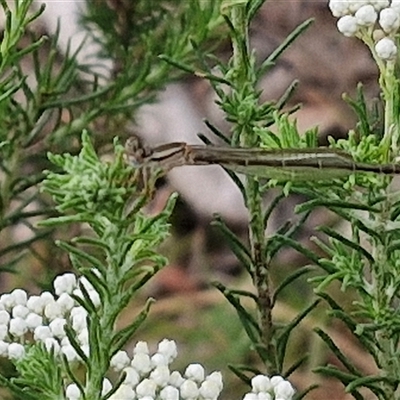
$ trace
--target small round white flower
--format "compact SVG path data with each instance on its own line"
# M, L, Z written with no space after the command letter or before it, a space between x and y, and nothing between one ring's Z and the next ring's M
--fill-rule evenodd
M44 308L44 315L51 321L57 318L62 318L63 316L63 311L61 306L54 300L53 301L49 301Z
M11 343L8 347L8 356L9 358L14 360L18 360L24 357L25 353L25 351L24 346L18 343Z
M73 384L69 384L66 389L66 393L65 394L68 400L79 400L81 395L79 388L76 384L72 383Z
M329 7L334 17L342 17L350 13L348 1L338 0L330 0L329 3Z
M206 377L206 381L211 381L215 383L220 391L222 391L223 387L222 375L221 372L217 371L215 371L210 374L210 375Z
M184 375L186 378L194 380L194 381L199 383L203 381L205 376L205 372L203 367L199 364L190 364L186 369Z
M68 294L66 293L62 293L56 301L56 302L61 308L64 313L66 313L70 311L76 304L75 300Z
M14 302L14 298L8 293L4 294L3 293L0 297L0 304L2 305L3 309L10 311L15 305Z
M25 320L27 324L29 330L33 331L34 329L43 324L43 317L33 312L32 312L30 313L29 313Z
M163 339L158 345L158 350L157 352L165 356L168 361L168 363L171 363L177 356L177 347L175 341L166 339Z
M3 357L7 357L8 355L8 348L10 344L9 343L2 340L0 340L0 356Z
M27 322L23 319L18 317L10 320L9 326L9 330L10 334L16 337L23 337L28 330Z
M165 356L159 353L155 353L151 358L151 363L153 367L161 366L165 366L169 365L168 361Z
M139 341L135 346L134 351L133 349L133 354L137 354L141 353L145 354L149 354L149 351L147 343L143 341Z
M34 331L34 340L36 341L40 341L45 342L43 341L47 338L52 338L53 336L49 327L47 326L38 326Z
M169 383L169 384L175 387L179 388L185 381L185 380L178 371L174 371L170 374Z
M397 54L397 47L393 40L389 38L384 38L377 42L375 46L375 50L378 56L384 60L390 60L394 58Z
M122 370L126 373L125 381L124 379L124 384L128 385L132 387L137 387L135 386L139 383L140 377L138 373L134 368L130 367L127 367Z
M166 386L161 390L159 394L160 400L180 400L179 395L179 390L176 388L172 386Z
M28 298L26 291L21 289L16 289L12 291L10 295L11 295L13 300L14 306L19 305L21 305L25 306L27 301L27 296Z
M347 15L345 16L340 18L337 23L337 27L340 32L345 36L350 37L355 36L355 35L358 31L359 27L357 24L357 19L353 16Z
M66 336L65 329L66 321L67 323L66 319L62 318L55 318L49 325L49 327L54 337L61 339Z
M116 371L120 371L122 370L129 365L130 361L131 361L126 351L118 351L112 358L110 362L110 366Z
M193 381L188 379L184 381L182 385L180 387L180 392L182 399L196 399L199 395L199 390L197 384Z
M136 396L135 392L130 386L122 384L112 396L107 399L110 400L120 400L122 399L127 400L135 400Z
M87 311L82 307L74 307L71 311L72 324L72 328L77 332L79 332L85 329L87 329Z
M1 310L0 313L0 324L8 324L11 318L9 312L5 310Z
M355 14L356 21L359 26L364 26L366 27L374 25L377 19L377 13L372 5L365 5L361 7L360 7Z
M209 399L217 399L221 391L217 383L211 380L206 380L201 384L200 389L200 394L202 398Z
M159 387L164 387L168 384L169 380L170 372L168 366L158 366L151 372L150 377L157 385Z
M400 12L400 0L392 0L390 7L395 9L396 11Z
M55 293L59 296L64 293L69 294L71 294L74 289L76 288L77 284L76 276L72 273L65 273L63 274L58 276L54 279L53 286L55 290Z
M349 13L349 14L353 14L357 12L360 8L367 4L368 4L368 0L346 0L344 1L348 3Z
M150 358L148 354L140 353L139 354L135 354L131 362L131 366L138 372L142 375L146 374L151 371L152 367Z
M288 400L292 399L292 398L295 393L295 391L289 381L283 381L278 384L278 385L274 387L274 391L276 398L280 398Z
M155 382L150 379L145 378L147 379L142 380L136 387L136 392L139 398L146 396L155 397L157 386Z
M392 8L385 8L380 12L379 23L383 30L387 33L396 32L400 26L400 15L398 11L396 9Z
M45 301L47 301L40 296L38 296L32 295L34 296L30 296L28 300L26 305L28 309L32 312L36 313L36 314L40 315L44 312L43 311L45 305Z
M25 319L29 313L29 309L25 306L21 305L17 305L12 309L11 313L14 318L17 317L21 317L19 318Z
M376 11L379 11L389 6L390 2L389 0L372 0L368 1L372 4Z
M262 392L268 392L273 386L271 381L268 376L262 375L258 375L254 377L253 377L251 381L252 388L253 392L257 393Z
M45 306L49 303L55 301L55 299L52 293L48 292L49 291L45 291L40 294L40 297L44 303L44 307Z

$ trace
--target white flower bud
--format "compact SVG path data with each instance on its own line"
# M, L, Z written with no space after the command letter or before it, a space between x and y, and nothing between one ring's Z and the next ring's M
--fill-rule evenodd
M0 313L0 324L8 324L11 318L9 312L5 311L6 310L1 310Z
M256 375L258 376L253 377L251 381L251 384L253 392L257 393L262 392L266 392L272 388L272 384L270 380L267 376L263 375Z
M25 306L27 301L27 292L21 289L16 289L11 292L11 295L13 299L14 305L21 305Z
M275 398L279 398L288 399L288 400L292 398L295 393L295 391L292 386L288 381L283 381L274 387Z
M140 353L139 354L135 354L131 362L131 366L140 374L146 374L151 371L152 367L150 358L148 354Z
M198 398L199 394L199 390L196 383L193 381L188 379L183 382L183 383L180 387L180 391L182 399L194 399Z
M134 351L133 349L133 354L138 354L140 353L149 354L149 351L147 343L143 341L139 341L135 346Z
M337 27L339 31L340 32L345 36L350 37L354 36L357 32L359 28L356 18L353 16L347 15L345 16L340 18L337 23Z
M81 395L80 391L77 385L73 383L74 384L69 384L66 389L66 393L65 394L68 400L79 400Z
M34 340L36 341L40 341L45 342L43 341L47 338L52 338L53 336L49 327L47 326L38 326L34 331Z
M171 363L177 356L177 347L175 341L166 339L163 339L158 345L158 353L159 353L165 356L168 361L168 363Z
M46 305L44 309L44 315L51 321L57 318L62 318L63 316L63 311L60 305L54 300L53 301L49 301Z
M329 7L333 15L334 16L339 18L349 14L350 13L348 1L338 0L330 0L329 3Z
M65 273L63 274L58 276L54 279L53 286L55 290L55 293L59 296L64 293L71 294L74 289L75 289L77 284L76 277L73 273Z
M374 25L377 19L377 14L373 6L371 5L365 5L358 9L358 10L355 14L356 21L359 26L364 26L366 27Z
M349 14L353 14L357 12L360 8L369 3L368 0L347 0L348 6L349 10Z
M136 392L139 398L147 396L153 397L154 399L157 387L157 386L155 382L147 378L143 380L136 386Z
M130 360L126 351L118 351L112 358L110 362L110 366L116 371L120 371L129 366Z
M12 310L12 315L15 319L15 317L19 317L25 319L29 313L29 309L25 306L21 305L16 305Z
M378 56L384 60L390 60L394 58L397 54L397 47L393 40L389 38L384 38L377 42L375 46L375 50Z
M179 394L179 390L176 388L172 386L166 386L161 390L159 395L160 399L161 400L178 400L180 399Z
M28 327L26 321L23 319L18 317L10 320L9 327L9 333L16 337L21 337L28 331Z
M132 400L136 399L136 396L134 391L130 386L122 384L112 396L107 399L110 400L122 400L120 399L128 400ZM179 399L180 398L176 399L179 400Z
M28 300L26 305L28 309L36 314L40 315L43 313L43 309L45 305L45 299L40 296L30 296Z
M65 329L66 321L67 323L66 319L62 318L55 318L49 325L49 327L54 337L61 339L62 338L66 336Z
M31 312L32 313L29 313L25 320L27 324L29 330L33 330L39 326L43 324L43 317L35 313Z
M56 301L56 302L61 308L64 313L66 313L68 312L76 305L75 301L70 295L66 293L62 293Z
M175 387L179 387L183 384L185 380L178 371L174 371L170 374L169 383L169 384Z
M392 8L384 8L380 13L379 23L383 30L387 33L396 32L400 26L400 15L398 11L396 9Z
M125 377L124 383L130 386L134 387L139 383L140 377L138 373L134 368L130 367L127 367L122 370L126 373L126 379Z
M211 399L217 399L220 393L220 390L217 383L213 381L206 380L201 384L200 389L200 394L202 398Z
M395 9L396 11L400 12L400 0L392 0L390 7Z
M205 374L204 368L199 364L190 364L186 369L184 375L186 378L194 380L196 382L201 382L204 380Z
M389 6L390 2L389 0L375 0L371 1L371 0L368 2L372 3L372 4L376 11L380 11L380 10Z
M18 343L11 343L8 347L8 356L9 358L14 360L18 360L24 357L25 353L25 349L24 349L23 345L22 345Z
M169 380L170 372L168 366L158 366L151 372L150 377L157 385L159 387L163 387L167 385Z

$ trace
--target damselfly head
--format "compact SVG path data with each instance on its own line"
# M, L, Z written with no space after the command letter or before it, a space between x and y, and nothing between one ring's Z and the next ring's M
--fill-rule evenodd
M147 158L151 156L153 152L151 148L145 146L139 137L133 134L130 138L128 138L125 144L125 158L128 163L136 167L140 167L145 163Z

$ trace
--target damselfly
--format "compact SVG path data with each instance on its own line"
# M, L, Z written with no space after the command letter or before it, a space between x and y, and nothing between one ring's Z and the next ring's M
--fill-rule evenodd
M235 172L258 176L273 179L289 180L293 179L310 180L308 179L323 180L344 177L356 172L368 172L387 175L400 174L400 164L374 164L357 162L348 154L339 150L327 148L297 149L277 149L269 150L258 148L238 148L198 145L192 145L182 142L176 142L165 144L152 148L142 145L140 140L135 135L126 141L126 155L127 161L136 167L157 168L167 172L175 167L192 165L196 166L217 164Z

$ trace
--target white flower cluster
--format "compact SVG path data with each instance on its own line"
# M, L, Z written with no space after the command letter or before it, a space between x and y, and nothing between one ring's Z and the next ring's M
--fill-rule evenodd
M349 37L359 35L363 32L367 32L374 39L375 45L375 51L378 57L384 60L392 60L396 57L398 50L396 39L399 35L400 21L400 0L329 0L329 7L333 15L339 18L337 25L339 31L344 35Z
M222 375L218 372L214 372L206 377L204 369L200 364L192 364L187 367L183 376L177 371L170 371L169 365L177 356L176 342L165 339L158 344L158 351L151 356L146 342L140 342L135 346L132 359L125 351L118 352L111 360L111 367L118 372L124 372L126 376L125 380L115 393L110 396L109 400L190 400L216 400L222 389ZM66 396L70 400L78 400L80 396L79 388L74 384L67 386ZM111 384L106 378L103 382L103 394L107 394L112 388Z
M56 297L49 292L44 292L39 296L34 295L29 297L24 290L17 289L10 293L0 295L0 356L16 360L25 355L24 345L33 342L42 342L47 350L54 349L56 354L63 353L70 362L78 361L79 357L66 336L64 325L69 321L76 334L77 341L86 355L89 351L87 326L86 321L87 311L72 298L71 293L83 298L75 274L67 273L56 278L54 282ZM93 303L97 306L101 303L98 294L87 280L83 277L78 279L86 289Z
M251 380L252 385L252 389L251 393L247 393L243 399L244 400L291 400L295 393L295 391L290 383L280 376L274 376L270 378L266 376L262 375L257 375Z

